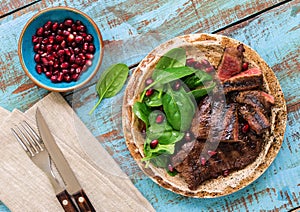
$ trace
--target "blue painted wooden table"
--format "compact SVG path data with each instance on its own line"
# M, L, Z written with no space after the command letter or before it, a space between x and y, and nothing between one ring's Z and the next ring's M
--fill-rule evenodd
M189 0L151 0L147 1L133 0L102 0L77 1L75 0L59 1L2 0L0 6L0 39L1 43L0 52L0 105L10 111L16 108L24 111L46 95L48 91L37 87L23 72L17 54L17 43L22 29L25 24L34 14L43 9L55 6L68 6L81 10L91 16L100 29L104 40L105 50L103 64L97 75L88 85L75 91L62 94L90 130L99 140L99 145L103 145L112 156L120 165L124 172L130 176L134 184L149 201L157 211L287 211L296 208L300 205L300 96L300 0L241 0L237 1L223 0L209 0L205 1ZM266 172L256 181L242 190L228 196L212 199L197 199L180 196L164 189L155 184L139 170L126 147L121 126L121 106L124 89L115 97L104 100L92 116L88 116L88 112L98 100L95 90L95 83L105 68L114 63L121 62L131 66L137 63L155 47L165 41L176 36L186 34L199 32L216 33L232 37L249 45L258 52L274 71L282 87L287 104L288 112L287 127L283 144L278 156ZM0 211L10 211L2 203Z

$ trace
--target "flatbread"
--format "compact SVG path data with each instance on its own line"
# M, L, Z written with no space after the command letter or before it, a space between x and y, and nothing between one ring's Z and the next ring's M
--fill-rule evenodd
M274 96L275 104L272 108L271 123L271 127L270 131L264 134L264 144L263 149L256 160L245 168L231 173L227 177L219 176L218 178L205 181L199 186L197 190L190 190L184 180L178 174L174 177L168 175L165 169L158 168L150 164L146 169L145 162L140 161L144 156L143 150L144 140L140 132L139 126L140 122L133 112L132 109L134 103L139 100L140 95L145 87L145 80L152 75L154 68L160 57L170 50L177 47L181 47L185 49L187 53L187 57L192 57L196 59L206 58L214 67L218 66L221 60L225 48L239 45L241 42L225 36L210 34L191 34L173 38L157 47L142 60L132 75L130 79L125 92L122 111L124 135L128 149L139 166L152 180L161 186L176 193L186 196L200 198L207 198L218 197L230 194L237 191L253 182L268 168L275 158L281 147L283 141L287 117L287 112L285 100L279 83L274 73L262 58L250 47L245 44L244 60L250 63L251 66L257 67L262 70L264 83L263 88L264 91Z

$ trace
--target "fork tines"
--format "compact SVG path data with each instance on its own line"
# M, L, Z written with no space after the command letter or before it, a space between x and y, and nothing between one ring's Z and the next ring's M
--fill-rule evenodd
M29 122L24 121L18 126L16 125L15 129L13 128L11 128L12 131L17 140L25 151L30 157L32 157L39 152L44 150L44 148L40 137L39 136L28 123Z

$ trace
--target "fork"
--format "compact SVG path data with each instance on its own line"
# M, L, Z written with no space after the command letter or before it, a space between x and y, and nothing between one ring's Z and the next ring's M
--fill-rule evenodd
M42 140L40 137L26 121L24 121L17 126L15 128L11 128L12 132L16 139L22 147L34 164L42 170L46 174L50 181L55 192L56 196L63 208L67 212L73 212L78 211L71 198L67 191L60 185L53 171L51 159L48 152L45 148Z

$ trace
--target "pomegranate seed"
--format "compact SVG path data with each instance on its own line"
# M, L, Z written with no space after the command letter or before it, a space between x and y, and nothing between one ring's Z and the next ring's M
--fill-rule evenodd
M60 45L63 49L64 48L66 47L66 42L67 41L63 40Z
M91 60L92 58L93 60L94 55L93 54L87 53L85 56L86 58Z
M59 29L64 29L65 27L63 23L60 23L58 26Z
M224 172L223 170L223 176L228 176L229 174L229 170L225 170Z
M53 68L58 69L59 68L59 64L58 61L55 61L53 65Z
M63 56L65 52L64 50L60 50L57 52L58 56Z
M36 63L39 63L40 61L40 54L35 54L34 59Z
M150 147L151 149L155 149L157 146L159 142L156 138L154 141L153 139L150 143Z
M59 74L59 70L55 70L54 72L53 70L53 75L57 76Z
M64 48L64 51L65 55L70 56L71 54L70 49L68 48Z
M41 54L41 57L46 57L47 55L47 53L45 52Z
M82 72L85 72L88 68L89 67L86 63L82 68Z
M186 65L192 67L193 67L196 62L194 58L188 58L186 61Z
M65 75L69 73L69 70L67 69L62 69L62 73Z
M77 26L74 24L72 24L71 28L73 32L74 30L73 34L77 29Z
M59 82L61 82L63 79L63 73L61 71L58 75L57 80Z
M83 41L83 37L79 35L75 37L75 42L77 43L81 43Z
M43 70L41 65L39 64L38 63L35 67L35 68L37 72L37 73L41 74Z
M52 47L54 47L50 44L49 43L46 47L47 52L50 53L52 51Z
M151 78L147 78L149 79L146 79L145 84L147 86L153 83L155 81Z
M63 30L63 35L65 36L69 36L70 34L70 32L66 30Z
M51 81L53 82L57 82L57 76L56 75L52 75L50 78Z
M41 63L42 62L44 66L48 66L48 60L44 57L42 57L41 59Z
M57 35L63 36L61 35L63 35L63 31L60 29L57 30Z
M83 25L79 25L78 27L77 25L77 31L84 32L86 29L87 28Z
M213 156L217 154L217 152L215 151L208 150L208 154L211 156Z
M80 66L76 68L75 71L76 74L80 74L82 70L82 68Z
M161 123L164 121L164 116L162 114L158 114L156 118L156 123L160 124Z
M65 69L69 67L69 63L68 62L64 62L59 66L63 69Z
M194 65L194 68L200 70L204 68L204 65L202 63L198 62L197 61Z
M206 163L206 159L203 157L201 157L201 164L204 166Z
M73 53L70 57L69 61L70 63L74 63L75 61L75 55Z
M85 38L86 41L91 43L93 40L93 36L90 34L88 34Z
M78 26L83 24L82 23L80 20L76 20L75 24Z
M179 90L181 86L181 82L179 80L175 81L175 83L173 85L173 90L178 91Z
M192 133L190 132L186 132L185 135L185 141L190 142L188 141L192 141L193 137Z
M245 123L242 128L242 132L245 133L247 133L249 130L249 124L247 123Z
M210 67L205 68L205 72L210 73L216 70L214 68L213 66L208 66Z
M154 93L154 90L151 88L147 90L145 94L145 95L149 97L150 96Z
M46 22L44 25L44 29L46 30L50 30L52 25L52 22L50 21Z
M52 74L52 72L50 71L48 71L45 73L46 77L51 78Z
M69 35L67 39L68 42L71 43L74 41L75 36L73 34L69 34Z
M38 52L40 48L40 44L38 42L35 46L34 44L34 52L38 53L36 52Z
M79 77L79 74L76 74L76 73L72 75L72 80L77 81Z
M244 62L242 65L242 69L245 70L247 70L249 65L249 63L248 62Z
M170 164L168 164L168 169L170 172L174 172L174 167Z
M84 54L83 53L79 53L78 56L79 57L83 60L85 60L86 59Z
M71 67L76 69L76 68L80 67L78 65L74 63L74 64L71 65Z
M48 44L49 43L49 39L48 38L44 38L42 41L42 44Z
M44 29L41 27L37 29L36 33L38 36L42 36L44 33Z
M90 60L86 60L85 66L86 65L88 67L90 67L92 65L92 61Z
M85 39L87 35L85 32L79 32L79 36L80 35Z
M65 75L64 78L65 81L67 82L71 82L71 77L69 75Z
M55 42L60 42L64 40L64 37L60 35L56 35L55 40L57 41Z
M56 22L55 21L52 25L52 31L55 31L53 32L57 31L59 24Z
M32 38L32 42L35 44L39 42L39 37L38 37L35 35L33 35Z
M73 23L73 20L71 19L67 19L64 21L64 25L67 26L71 27Z
M90 53L94 53L95 51L95 46L93 44L89 44L88 50Z
M85 42L83 45L82 49L86 51L87 51L89 47L89 43Z
M53 44L55 39L53 35L49 36L49 40L48 38L50 44Z

